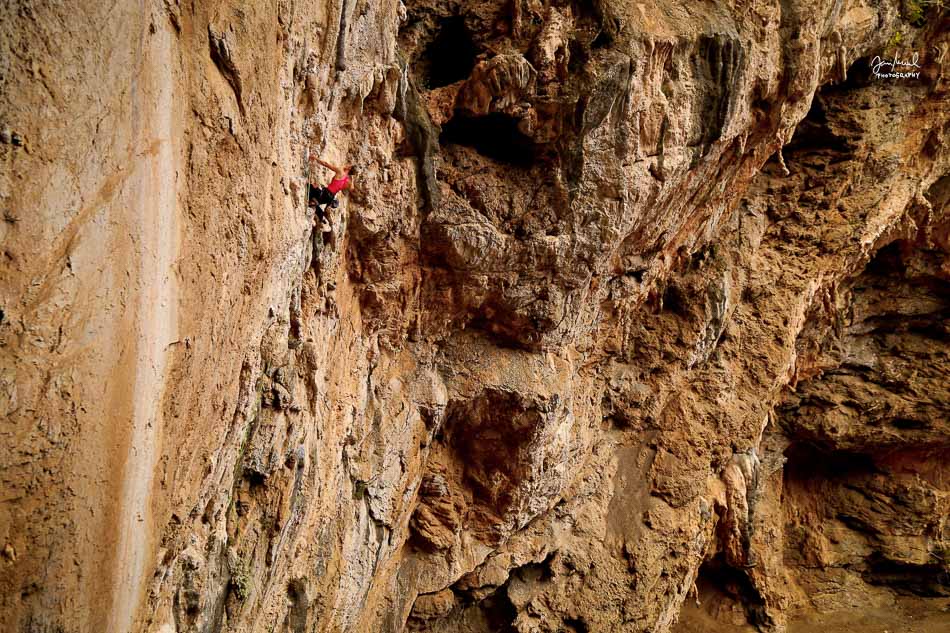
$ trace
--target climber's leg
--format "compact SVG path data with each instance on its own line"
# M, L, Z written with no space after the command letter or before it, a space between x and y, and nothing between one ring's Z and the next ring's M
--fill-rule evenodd
M334 205L335 201L334 195L325 187L316 188L311 185L308 185L308 205L314 208L319 208L322 206L327 206Z
M327 205L337 206L338 204L333 193L329 191L326 187L316 187L308 184L308 206L317 207Z
M311 208L317 208L319 205L318 198L319 200L319 189L308 183L307 186L307 206Z
M319 204L324 205L327 207L333 206L336 201L333 193L329 191L326 187L321 187L319 195Z

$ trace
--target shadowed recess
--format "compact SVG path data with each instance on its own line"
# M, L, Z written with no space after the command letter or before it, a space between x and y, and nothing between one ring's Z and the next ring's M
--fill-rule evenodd
M462 17L458 16L443 19L440 23L439 32L426 49L424 56L428 62L428 70L426 81L428 89L442 87L468 78L475 64L475 60L478 50L474 43Z
M472 118L457 116L444 125L439 141L443 145L459 145L473 148L481 155L499 162L516 166L530 166L536 159L535 143L518 129L518 121L512 117L497 112L486 116Z

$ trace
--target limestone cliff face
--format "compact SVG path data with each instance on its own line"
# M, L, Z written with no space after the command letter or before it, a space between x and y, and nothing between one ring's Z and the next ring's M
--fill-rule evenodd
M882 630L942 631L950 621L950 178L947 13L938 2L831 0L700 2L592 0L298 0L55 4L20 0L0 6L0 302L0 630L31 632L588 631ZM332 233L320 233L304 200L307 151L360 167L355 187L331 215ZM912 59L916 78L877 78L874 57Z

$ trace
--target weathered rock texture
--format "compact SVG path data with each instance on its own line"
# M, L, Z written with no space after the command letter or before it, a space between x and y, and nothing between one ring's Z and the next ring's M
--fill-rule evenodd
M945 631L950 624L950 179L947 12L934 2L852 0L626 1L612 0L427 0L46 2L15 0L0 7L0 241L0 630L24 632L652 631L843 629ZM304 198L307 149L361 168L326 234L315 231ZM882 80L870 72L874 55L909 58L917 52L920 77Z

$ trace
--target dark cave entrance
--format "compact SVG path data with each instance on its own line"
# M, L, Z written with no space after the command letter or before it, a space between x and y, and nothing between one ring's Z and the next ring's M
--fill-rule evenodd
M456 116L444 125L440 137L440 145L459 145L473 148L481 155L499 162L514 166L529 166L536 160L536 148L534 142L519 130L517 120L510 116L498 112L479 117Z
M675 285L670 285L665 289L662 300L662 305L663 309L679 316L685 317L689 315L689 310L688 308L689 302L683 291Z
M868 559L868 569L861 575L866 583L873 585L885 585L900 595L930 598L943 598L950 597L950 573L947 566L948 561L934 553L934 562L929 564L914 564L891 560L877 552Z
M820 157L827 167L854 159L859 140L866 133L846 112L871 108L871 101L865 89L871 84L871 71L868 58L857 59L847 70L846 78L838 83L825 85L816 92L806 116L797 126L791 140L783 147L784 158L790 169L794 163L809 164L813 158ZM776 169L779 161L777 152L768 162L772 169Z
M827 98L819 92L814 99L807 115L798 125L792 139L785 147L783 151L792 156L828 151L842 155L833 162L841 162L846 159L850 158L855 146L851 140L834 132L831 128L829 121L829 114L834 115L833 109L836 105L829 102Z
M745 572L729 565L725 560L725 556L721 553L701 564L696 582L699 604L692 597L688 597L684 603L679 622L672 630L676 633L691 633L701 627L700 622L718 619L716 614L740 612L750 626L766 628L771 625L771 620L766 612L764 601Z
M439 24L438 34L425 50L424 57L427 67L425 81L427 88L431 89L446 86L465 79L469 77L475 64L478 51L461 15L442 19Z

